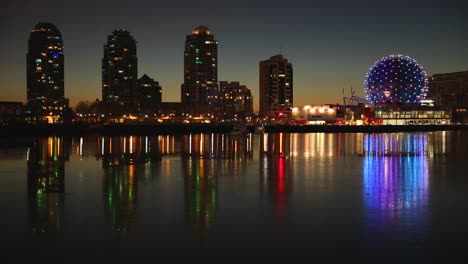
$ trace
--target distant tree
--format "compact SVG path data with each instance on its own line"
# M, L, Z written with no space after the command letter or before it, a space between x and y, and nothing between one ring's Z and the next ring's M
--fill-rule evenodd
M63 123L64 123L68 124L72 122L73 116L74 114L72 108L68 107L67 107L64 112L63 115Z
M76 104L75 109L75 113L84 114L88 114L92 113L92 105L90 101L86 100L84 101L80 101Z
M87 100L83 101L80 101L76 104L75 109L75 113L80 114L96 114L97 112L97 106L99 103L98 101L94 102L91 102Z

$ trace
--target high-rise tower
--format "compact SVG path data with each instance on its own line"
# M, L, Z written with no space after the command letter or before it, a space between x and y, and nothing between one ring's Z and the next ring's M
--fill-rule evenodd
M181 100L186 109L187 113L198 115L213 115L216 113L218 106L217 68L218 64L217 59L217 46L218 42L216 41L208 28L204 26L199 26L193 30L191 35L187 35L185 43L184 60L184 82L181 88Z
M102 100L108 112L115 116L122 115L128 113L133 113L137 111L137 96L136 94L138 73L136 49L136 42L127 30L121 29L116 29L107 37L107 42L104 46L104 55L102 61Z
M27 63L27 111L32 121L47 120L50 122L58 122L62 120L63 115L68 108L68 99L64 99L64 65L63 42L62 36L56 26L50 23L41 23L36 24L31 33L28 44Z
M260 61L259 67L260 71L259 85L260 89L259 99L260 105L259 115L265 117L289 117L291 113L291 108L293 105L293 71L292 64L280 54L271 57L268 60Z

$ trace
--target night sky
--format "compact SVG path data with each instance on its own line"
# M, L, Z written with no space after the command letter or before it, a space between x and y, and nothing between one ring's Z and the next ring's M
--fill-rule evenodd
M245 0L229 1L183 1L179 0L163 1L99 1L95 0L67 1L52 0L32 1L5 1L1 5L2 13L0 17L1 38L0 85L0 101L26 101L26 58L28 38L33 27L39 22L49 22L55 24L62 34L64 42L65 70L65 97L69 97L72 107L80 100L101 99L101 61L107 36L116 28L127 29L137 42L138 77L146 73L161 84L164 102L180 102L180 86L183 81L183 55L185 38L196 26L203 25L208 26L218 42L218 81L239 81L252 89L255 110L258 110L259 62L281 52L294 66L294 105L342 103L342 90L349 97L351 87L356 90L356 95L364 97L364 79L369 67L383 56L396 53L410 56L421 64L429 75L433 74L468 70L468 4L463 1L446 0L442 1L338 1L334 0L320 1L295 0L281 1L272 0L264 1Z

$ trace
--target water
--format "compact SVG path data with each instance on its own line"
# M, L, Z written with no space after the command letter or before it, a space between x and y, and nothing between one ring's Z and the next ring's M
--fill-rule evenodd
M397 262L432 261L443 262L455 257L463 257L468 247L468 176L466 172L468 157L468 132L442 131L425 133L355 134L326 133L249 135L245 137L216 134L102 137L98 136L22 138L3 139L0 146L0 198L2 255L9 260L24 260L76 262L96 260L105 261L131 261L147 259L189 257L238 256L292 257L311 256L310 260L325 256L330 260L341 258L363 262Z

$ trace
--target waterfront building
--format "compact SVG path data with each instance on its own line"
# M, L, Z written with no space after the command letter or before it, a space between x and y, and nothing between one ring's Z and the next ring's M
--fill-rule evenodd
M382 105L384 106L379 106L373 109L374 115L374 119L376 124L390 125L446 125L451 124L451 112L445 109L440 108L436 107L424 106L412 106L408 105L404 106L386 106Z
M293 71L292 64L281 54L270 57L270 58L264 61L260 61L259 65L260 73L259 84L260 90L259 94L260 110L259 115L262 117L266 117L271 119L278 118L290 117L291 113L291 108L293 105Z
M137 92L136 94L138 73L136 42L127 30L123 29L115 29L107 38L107 42L104 46L104 55L102 59L102 100L106 111L105 115L110 117L115 116L120 116L137 113Z
M24 121L24 106L22 102L13 102L1 101L0 104L0 124L4 124L15 123Z
M309 105L293 107L291 112L292 124L314 125L333 124L344 124L345 120L345 110L344 106L328 104L322 105Z
M167 117L165 118L172 117L179 117L183 115L184 111L184 107L182 103L180 102L161 102L159 112L162 117Z
M451 113L445 109L432 104L432 100L428 100L429 85L426 73L421 65L416 61L408 56L397 54L383 57L372 66L366 76L365 85L366 98L372 105L372 116L369 120L371 124L396 125L426 125L451 124Z
M64 121L64 116L69 109L69 100L64 97L64 55L62 35L55 25L50 23L40 22L32 29L28 43L27 62L26 61L27 73L27 100L26 111L27 117L30 122L42 122L55 123Z
M468 122L468 71L463 71L457 72L430 75L429 82L429 86L428 97L434 101L434 105L452 111L452 117L454 122L459 123L464 123Z
M218 43L209 29L205 26L199 26L193 30L191 35L186 36L184 55L184 82L181 87L181 101L184 106L187 115L214 115L218 113L219 109L218 99L217 74L218 64L217 57L217 49Z
M340 105L326 104L314 106L308 105L292 108L292 124L299 125L323 125L327 124L342 125L444 125L451 124L451 116L450 111L436 107L412 105L392 105L390 104L373 107L363 104L361 104L351 107Z
M162 96L162 91L161 87L158 82L148 76L148 75L144 74L138 81L138 91L137 95L138 99L138 107L139 107L138 111L140 115L148 117L149 116L157 116L159 112Z
M242 84L241 86L239 82L219 81L220 95L220 102L222 113L224 118L244 118L252 115L253 111L253 98L250 89L246 86Z

